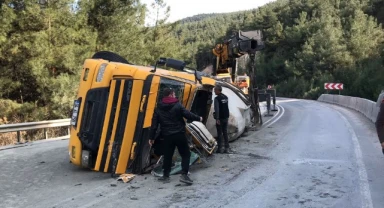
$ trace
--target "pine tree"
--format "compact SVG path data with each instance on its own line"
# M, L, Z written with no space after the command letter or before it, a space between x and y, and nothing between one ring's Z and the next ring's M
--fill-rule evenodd
M144 50L144 37L143 30L145 18L145 5L142 5L139 0L80 0L83 9L88 9L88 22L96 36L94 52L105 50L112 51L119 54L130 62L135 63L143 63Z
M166 24L167 19L168 20L170 12L170 7L162 0L154 0L154 2L150 5L151 9L147 14L150 18L152 25L147 30L147 37L145 42L147 54L146 59L146 64L154 64L160 57L173 58L178 58L182 54L177 54L177 47L178 43L176 38L174 37L173 32L175 29L177 23L170 24Z

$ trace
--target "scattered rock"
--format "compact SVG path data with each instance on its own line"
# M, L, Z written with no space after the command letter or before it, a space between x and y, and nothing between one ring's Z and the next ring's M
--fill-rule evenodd
M165 189L163 187L159 187L158 189Z
M79 186L83 184L81 183L77 184L75 184L75 186Z
M141 188L138 186L131 185L130 188L135 189Z
M345 194L346 192L343 191L336 189L338 190L334 190L339 193Z
M182 185L183 184L176 184L175 187L178 187Z
M129 199L134 200L138 200L138 198L136 197L132 197Z
M318 196L320 196L320 198L325 198L330 197L330 194L328 193L322 193Z
M41 161L40 164L44 164L45 162L46 161Z
M74 198L71 199L74 200Z
M270 159L268 157L262 156L252 153L248 153L248 156L253 158L260 159Z
M147 177L143 178L146 180L147 180Z
M118 185L114 184L110 184L111 187L116 187Z

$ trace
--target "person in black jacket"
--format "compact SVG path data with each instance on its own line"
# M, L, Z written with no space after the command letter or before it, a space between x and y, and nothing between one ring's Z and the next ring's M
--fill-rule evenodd
M384 104L383 93L381 93L377 103L380 107L380 108L375 124L377 132L378 137L381 145L383 154L384 154Z
M164 96L161 102L158 104L152 119L151 134L149 142L151 146L154 144L155 135L158 127L160 124L161 131L161 135L164 139L164 153L163 176L158 179L167 183L170 179L169 176L171 171L172 159L176 146L182 158L182 173L180 181L188 184L192 184L193 182L188 176L189 169L190 153L188 142L186 135L185 136L186 131L185 126L186 124L183 118L194 121L202 121L202 117L200 117L190 112L184 108L176 97L173 89L169 88L164 90Z
M229 114L228 101L228 97L222 93L222 87L218 85L214 87L214 90L216 95L217 95L214 100L214 117L216 121L217 134L218 134L217 138L218 148L217 153L222 153L222 141L224 137L224 153L229 153L229 149L228 134L227 130Z

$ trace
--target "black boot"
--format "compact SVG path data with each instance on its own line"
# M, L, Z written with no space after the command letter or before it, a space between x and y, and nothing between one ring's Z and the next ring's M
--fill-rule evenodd
M193 183L193 182L189 177L187 174L182 174L180 180L180 182L187 183L185 184L192 185Z
M162 176L158 178L158 180L163 182L166 183L170 182L170 177L168 176Z
M222 152L223 154L222 148L218 148L216 152L217 153L221 154Z

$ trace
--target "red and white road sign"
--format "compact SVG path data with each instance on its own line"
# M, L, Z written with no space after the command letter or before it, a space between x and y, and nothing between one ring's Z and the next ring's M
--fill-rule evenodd
M343 83L325 83L324 85L324 89L331 90L343 90Z
M272 86L270 85L268 85L268 89L272 89Z

